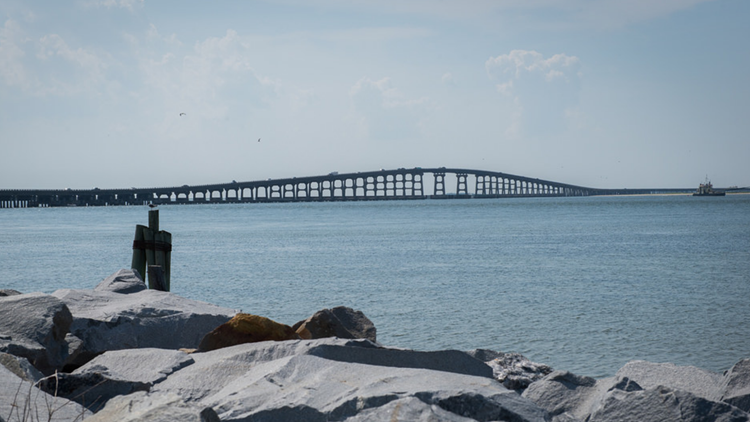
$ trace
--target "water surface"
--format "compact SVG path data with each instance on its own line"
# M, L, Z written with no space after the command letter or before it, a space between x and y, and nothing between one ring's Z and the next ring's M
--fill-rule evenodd
M387 345L425 350L482 348L520 352L531 359L580 374L598 377L611 375L632 358L693 365L720 372L750 354L750 303L750 195L704 198L669 196L398 201L376 202L161 206L161 228L173 233L172 291L184 296L262 315L290 325L323 308L344 305L361 310L377 325L379 341ZM147 207L0 209L0 288L49 292L62 288L90 288L119 268L129 268L135 224L148 224Z

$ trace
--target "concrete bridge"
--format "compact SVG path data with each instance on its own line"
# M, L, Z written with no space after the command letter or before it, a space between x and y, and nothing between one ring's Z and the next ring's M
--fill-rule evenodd
M342 174L333 172L326 175L257 181L224 183L220 184L154 188L63 190L0 190L0 208L76 206L97 206L167 204L285 202L387 200L528 197L555 197L632 194L687 193L695 189L596 189L498 172L452 168L423 168L417 167ZM430 192L426 192L426 181L430 188Z

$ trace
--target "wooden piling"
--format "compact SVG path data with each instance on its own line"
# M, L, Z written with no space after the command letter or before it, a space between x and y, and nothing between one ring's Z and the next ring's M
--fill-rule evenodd
M149 265L148 270L149 288L154 290L165 291L169 291L166 284L165 275L162 266L158 265Z
M149 288L166 291L170 291L171 259L172 240L171 233L159 230L159 221L158 210L149 210L149 227L137 225L133 245L133 257L131 263L131 268L137 270L145 280L147 275ZM150 267L158 267L158 269L153 269ZM146 273L147 267L148 264L148 273Z
M142 279L146 280L146 264L147 260L144 233L148 228L142 225L136 225L133 247L133 252L131 264L131 268L137 271Z
M150 229L154 232L152 233L157 233L159 230L159 211L154 209L155 210L149 210L149 229Z

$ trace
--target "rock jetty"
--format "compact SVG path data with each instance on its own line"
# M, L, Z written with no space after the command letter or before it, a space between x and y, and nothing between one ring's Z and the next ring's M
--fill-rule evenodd
M750 421L750 359L742 360L724 374L670 364L633 361L621 368L613 378L595 379L558 370L531 361L518 354L484 350L419 351L388 347L377 342L375 325L361 312L345 307L321 310L307 319L290 326L256 316L146 288L137 272L122 269L90 290L60 290L50 294L0 291L0 422L33 421L313 421L436 421L440 422L501 421L593 422L605 421Z

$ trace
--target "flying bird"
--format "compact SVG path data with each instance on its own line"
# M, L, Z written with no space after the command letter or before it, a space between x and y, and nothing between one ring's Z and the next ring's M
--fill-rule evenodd
M259 137L257 142L260 142L261 138L260 139Z
M178 115L182 116L187 114L183 112Z

